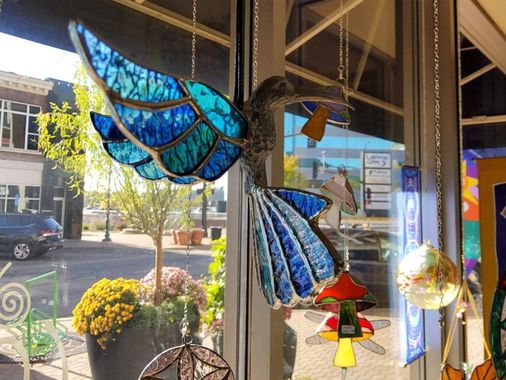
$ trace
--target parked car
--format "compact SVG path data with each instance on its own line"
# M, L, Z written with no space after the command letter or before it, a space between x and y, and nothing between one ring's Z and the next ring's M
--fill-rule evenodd
M7 252L14 258L21 261L30 259L36 256L41 255L51 250L63 247L63 228L51 216L40 214L9 213L7 214L0 214L0 251Z
M388 308L392 308L397 305L391 298L399 295L396 286L396 274L398 262L398 249L399 237L391 233L374 230L354 228L336 230L325 225L321 225L320 227L327 237L338 250L342 257L344 253L345 237L348 241L351 272L353 276L365 284L372 294L376 297L379 307Z

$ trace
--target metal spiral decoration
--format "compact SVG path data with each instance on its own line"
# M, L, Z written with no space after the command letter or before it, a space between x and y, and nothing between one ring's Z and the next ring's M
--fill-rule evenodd
M27 317L31 307L31 300L30 295L25 286L19 283L10 282L4 285L0 289L0 330L15 327L23 323ZM5 273L10 267L12 265L9 261L0 272L0 278L2 278Z

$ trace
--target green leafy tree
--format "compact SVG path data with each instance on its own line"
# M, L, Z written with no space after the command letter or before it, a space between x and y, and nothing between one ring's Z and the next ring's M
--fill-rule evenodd
M163 263L163 236L170 212L178 205L187 203L189 187L178 187L167 181L148 181L141 178L129 167L114 163L104 150L100 137L93 129L89 116L90 110L107 114L103 92L90 81L82 67L77 71L73 88L75 99L75 109L67 101L60 105L52 103L50 112L38 115L39 134L39 147L45 156L55 162L55 168L60 168L69 173L68 186L78 194L84 191L84 178L95 189L107 189L109 176L112 180L113 202L119 206L120 210L133 226L152 238L155 249L155 305L160 305L161 274ZM191 222L191 215L184 214L181 218L188 227Z
M284 155L284 186L301 189L308 187L308 182L305 177L303 173L299 169L299 157L294 155Z

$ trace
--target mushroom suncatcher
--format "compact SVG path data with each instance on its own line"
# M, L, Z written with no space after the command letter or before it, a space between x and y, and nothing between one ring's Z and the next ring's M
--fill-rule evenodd
M303 127L301 131L303 134L315 140L320 141L324 135L327 123L342 126L348 126L351 121L349 110L350 106L344 107L340 104L336 104L331 102L322 101L320 102L303 102L304 108L312 115ZM337 95L339 92L335 87L332 91Z
M375 330L385 328L391 325L389 320L380 320L370 321L363 315L359 312L357 315L360 331L360 336L349 338L344 338L339 336L339 319L335 313L328 313L327 316L314 312L309 311L305 315L307 319L320 324L316 330L316 334L305 339L307 344L322 344L331 341L335 341L338 345L333 361L334 366L343 368L347 368L356 366L356 359L352 343L358 343L366 349L377 354L385 355L385 349L370 339L374 335Z
M347 172L345 168L339 168L339 174L332 177L319 188L322 194L332 200L333 204L331 208L326 214L325 219L329 225L338 230L341 225L341 210L351 215L355 215L357 212L357 206L353 192L353 191L347 177Z
M319 308L333 313L339 316L339 320L338 333L340 338L354 338L362 336L362 332L357 315L357 313L371 308L377 305L377 301L367 288L357 280L353 278L349 272L345 270L334 285L323 288L315 299L313 304Z

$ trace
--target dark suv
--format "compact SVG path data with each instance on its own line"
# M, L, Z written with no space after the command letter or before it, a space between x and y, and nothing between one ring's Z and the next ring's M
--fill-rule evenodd
M0 214L0 251L9 252L16 260L27 260L35 256L43 254L51 250L63 247L63 229L51 216L40 214L33 214L14 213L10 214Z

